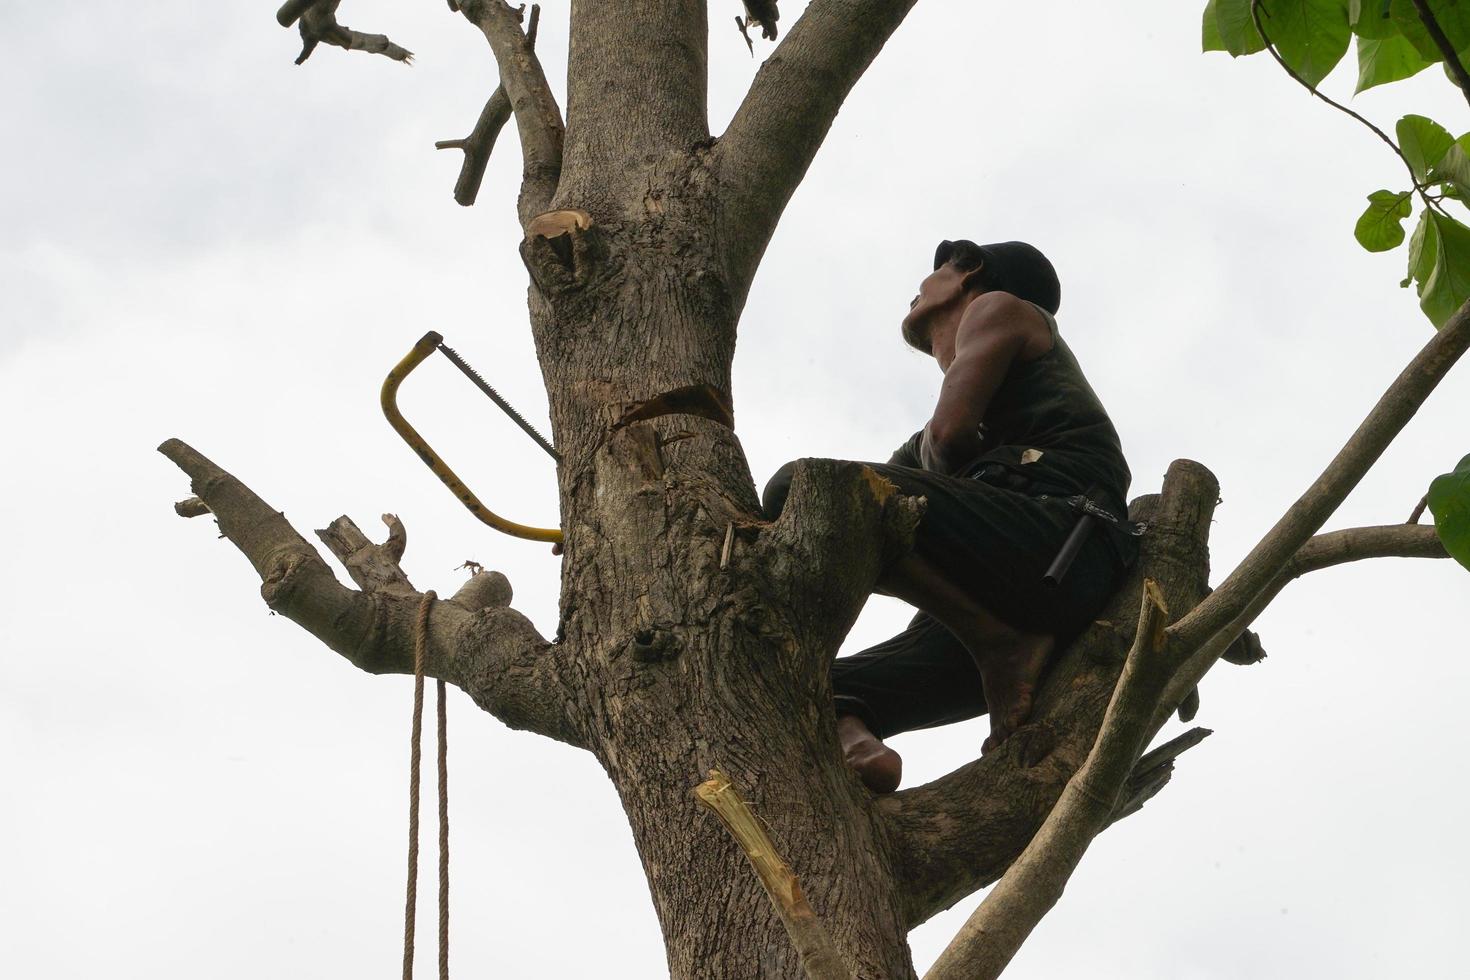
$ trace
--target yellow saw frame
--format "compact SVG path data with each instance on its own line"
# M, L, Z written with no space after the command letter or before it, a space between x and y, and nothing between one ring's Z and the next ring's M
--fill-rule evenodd
M524 429L554 458L559 459L554 449L454 352L443 345L443 336L431 330L423 336L406 356L389 372L382 385L380 399L382 410L390 425L429 468L475 517L492 528L512 536L535 541L561 543L564 536L559 528L543 528L520 524L499 516L484 505L403 416L397 406L396 399L399 387L411 372L437 349L443 352Z

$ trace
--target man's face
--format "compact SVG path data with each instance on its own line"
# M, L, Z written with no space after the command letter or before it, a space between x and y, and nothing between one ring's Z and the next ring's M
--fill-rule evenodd
M902 322L902 332L905 343L926 353L931 353L930 334L937 314L945 312L963 299L965 274L950 263L945 263L923 279L907 313Z

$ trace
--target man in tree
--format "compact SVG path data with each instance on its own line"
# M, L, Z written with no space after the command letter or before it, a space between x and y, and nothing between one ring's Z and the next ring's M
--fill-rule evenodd
M1092 621L1137 552L1122 520L1130 475L1115 428L1056 328L1060 289L1054 268L1040 251L1020 241L980 246L965 240L942 242L901 327L906 343L934 357L945 376L933 415L885 464L869 464L904 494L928 498L913 550L885 570L878 587L921 610L903 633L854 656L835 661L832 670L839 733L848 762L876 793L895 790L901 778L901 758L881 740L899 732L965 720L990 710L992 730L982 750L997 746L1027 719L1036 687L1051 654ZM1059 582L1043 583L1048 567L1079 521L1080 496L1104 530L1091 533ZM766 487L764 505L769 518L779 514L789 490L793 464L786 464Z

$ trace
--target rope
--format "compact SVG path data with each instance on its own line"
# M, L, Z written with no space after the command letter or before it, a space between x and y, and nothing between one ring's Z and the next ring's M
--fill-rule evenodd
M409 802L409 835L402 975L404 980L412 980L414 960L419 844L419 801L424 684L430 610L437 597L432 590L425 593L417 613L415 628L414 674L415 678L412 721ZM438 752L439 838L439 980L448 980L448 818L447 795L447 722L445 681L436 680L436 693Z
M438 679L436 688L438 755L439 847L439 980L449 980L449 822L448 818L447 731L446 689L444 680Z

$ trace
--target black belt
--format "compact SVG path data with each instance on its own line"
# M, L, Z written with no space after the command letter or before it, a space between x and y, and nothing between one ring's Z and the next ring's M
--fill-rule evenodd
M1112 525L1121 532L1133 536L1141 536L1147 529L1147 522L1131 522L1115 514L1098 504L1086 494L1075 494L1039 483L1002 464L988 462L969 477L1031 496L1038 500L1059 499L1078 511L1078 519L1042 577L1043 584L1054 588L1058 586L1075 560L1097 522L1104 521Z

